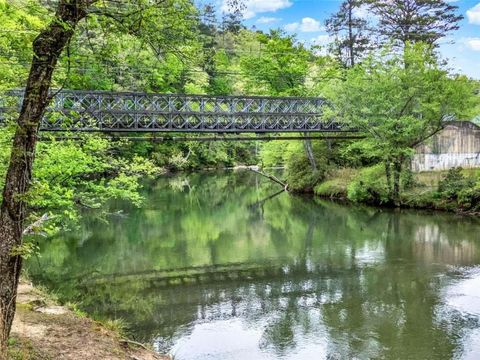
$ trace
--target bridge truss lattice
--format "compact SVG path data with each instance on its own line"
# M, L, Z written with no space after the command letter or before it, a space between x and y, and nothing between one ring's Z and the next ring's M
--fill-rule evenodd
M91 91L62 90L55 95L42 121L40 129L44 131L90 131L113 132L173 132L196 133L277 133L300 132L304 133L323 132L354 132L355 130L337 121L324 119L324 110L327 104L323 98L289 97L239 96L218 96L161 94ZM8 93L0 102L0 118L4 119L8 109L19 108L24 91L16 90Z

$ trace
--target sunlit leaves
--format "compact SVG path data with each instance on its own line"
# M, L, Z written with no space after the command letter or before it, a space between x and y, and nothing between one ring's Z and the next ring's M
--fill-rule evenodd
M419 43L407 45L402 55L391 55L388 49L379 54L373 54L362 63L345 73L345 80L334 81L326 93L335 106L336 116L351 124L370 135L371 146L363 148L386 161L387 167L391 163L397 164L396 180L399 176L399 169L412 153L414 147L443 126L445 119L453 118L460 120L468 119L475 102L473 83L464 77L450 75L442 66L429 46Z
M31 51L33 40L45 23L46 11L37 1L29 0L14 0L12 1L0 0L0 22L1 26L0 33L0 91L14 87L19 87L22 83L22 79L26 78L28 67L28 63L31 59L32 52Z
M258 41L262 52L255 52L251 55L247 53L241 57L241 67L245 74L246 80L246 92L251 94L272 95L299 95L304 94L305 82L309 67L309 59L313 55L301 45L295 43L295 38L286 36L277 32L273 32L269 35L258 35Z
M137 156L126 158L114 154L118 151L117 145L105 139L95 136L87 135L81 140L57 141L53 138L49 141L40 142L38 146L31 191L26 198L32 211L31 219L38 213L48 211L55 215L52 219L53 223L62 226L74 226L82 210L99 209L111 199L122 199L127 200L138 206L142 203L142 198L139 193L142 178L158 173L160 169L147 159Z

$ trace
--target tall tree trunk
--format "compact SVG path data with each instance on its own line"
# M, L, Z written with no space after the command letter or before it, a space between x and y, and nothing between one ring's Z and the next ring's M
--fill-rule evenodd
M310 139L306 139L308 140L304 140L304 146L306 154L311 166L313 171L315 172L318 170L315 158L314 156L312 144ZM307 134L304 135L307 136Z
M402 168L402 162L404 162L400 159L396 159L393 163L393 171L394 169L393 176L393 199L396 206L400 206L400 179Z
M353 3L351 0L348 4L348 22L349 42L349 51L350 67L354 67L355 63L355 59L354 46L355 40L353 34L353 24L352 17L353 7Z
M10 160L3 192L3 199L0 209L0 360L6 359L7 343L14 316L18 282L22 264L21 256L12 256L12 251L22 245L22 233L26 212L25 195L29 189L32 175L32 169L39 125L50 99L49 94L53 72L61 53L74 33L77 22L86 16L86 9L93 0L60 0L54 18L48 27L34 40L33 47L34 55L29 75L13 141Z
M390 160L386 160L385 163L385 172L386 174L387 188L390 196L393 192L392 183L391 164Z

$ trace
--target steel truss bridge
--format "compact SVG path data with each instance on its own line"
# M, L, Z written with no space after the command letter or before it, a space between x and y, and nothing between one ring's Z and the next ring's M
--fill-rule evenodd
M258 133L322 133L355 132L355 130L334 120L324 120L323 115L326 101L321 98L286 97L184 95L91 91L62 90L55 95L41 123L40 131L99 132L141 132L164 133L171 132L194 133ZM0 121L7 119L8 113L19 109L23 96L23 90L14 90L9 92L0 99Z

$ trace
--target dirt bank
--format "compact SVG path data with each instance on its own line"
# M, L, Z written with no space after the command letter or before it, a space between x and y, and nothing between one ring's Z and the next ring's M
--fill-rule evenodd
M26 281L22 281L19 287L19 292L17 302L17 311L12 330L9 351L9 358L26 360L49 359L67 359L98 360L102 359L153 360L166 360L170 358L161 356L143 347L125 341L116 333L107 329L99 323L90 319L78 315L65 307L56 304Z

